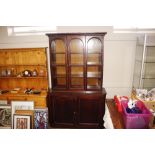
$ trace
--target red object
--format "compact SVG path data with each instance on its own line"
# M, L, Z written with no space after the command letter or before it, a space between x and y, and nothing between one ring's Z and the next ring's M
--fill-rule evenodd
M115 95L114 98L117 108L119 112L122 112L122 103L121 102L125 100L128 100L128 97L126 96L119 96Z

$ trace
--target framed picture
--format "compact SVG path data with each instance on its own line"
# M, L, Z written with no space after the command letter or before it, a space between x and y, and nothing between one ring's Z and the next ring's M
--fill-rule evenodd
M31 115L26 115L14 114L14 116L13 114L14 118L13 121L14 119L13 124L13 129L31 129L32 128L31 123L32 119Z
M48 129L48 108L43 108L45 109L41 108L43 109L34 109L34 128L37 129Z
M34 128L34 110L17 110L16 109L15 114L22 115L30 115L32 119L31 123L31 127Z
M12 127L13 129L13 120L14 118L13 117L17 109L18 110L34 110L34 101L11 101L11 109L12 113L11 116L12 120L11 118Z
M10 130L11 126L11 106L9 105L2 105L4 106L0 105L0 128L4 128L5 129L9 128Z

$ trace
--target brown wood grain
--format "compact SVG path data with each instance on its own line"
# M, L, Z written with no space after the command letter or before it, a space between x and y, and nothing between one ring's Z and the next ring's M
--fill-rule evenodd
M5 89L10 90L18 87L19 88L24 89L28 88L41 89L48 89L47 67L46 49L47 48L15 48L11 49L0 49L0 89ZM35 77L21 77L21 75L24 70L30 70L32 73L35 69L37 71L38 75ZM4 76L3 77L2 72L5 70L11 70L11 74L9 77L8 75ZM43 74L40 74L40 71L43 71Z
M13 100L34 101L35 103L35 107L47 107L46 102L48 86L48 80L47 65L46 48L14 48L12 49L0 49L0 89L3 90L12 90L15 88L20 88L20 92L16 93L12 93L0 94L0 100L8 100L9 103ZM32 73L35 69L38 72L37 76L26 77L21 75L21 73L25 70L30 70ZM41 90L41 94L36 94L38 95L32 94L26 94L25 95L24 90L28 88L32 88L36 90ZM11 75L5 75L7 76L2 75L2 71L4 71L5 70L11 70Z
M113 125L115 129L124 129L125 128L123 120L121 113L118 112L117 108L113 99L107 99L106 102L107 106L109 110L110 116L112 120Z

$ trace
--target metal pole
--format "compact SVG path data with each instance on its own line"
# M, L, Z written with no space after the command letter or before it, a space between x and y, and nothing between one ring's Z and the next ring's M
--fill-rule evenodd
M145 33L144 42L143 51L142 62L141 66L140 79L140 83L139 87L142 88L143 88L143 79L144 67L145 63L144 65L145 61L146 49L146 42L147 36Z

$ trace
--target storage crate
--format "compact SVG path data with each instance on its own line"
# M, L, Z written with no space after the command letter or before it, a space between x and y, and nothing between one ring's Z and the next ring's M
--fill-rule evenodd
M123 109L122 113L124 121L125 127L128 129L143 129L152 127L153 123L152 120L153 122L153 117L152 113L148 110L142 101L137 101L136 106L141 109L142 113L140 114L134 114L128 113L127 114L126 109L128 105L128 101L122 101L122 111Z

